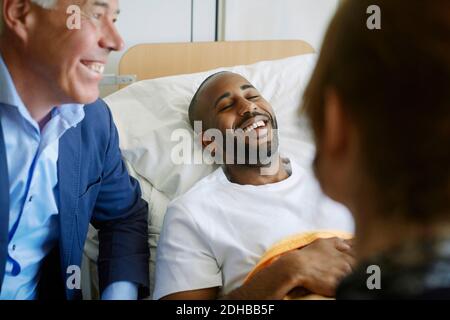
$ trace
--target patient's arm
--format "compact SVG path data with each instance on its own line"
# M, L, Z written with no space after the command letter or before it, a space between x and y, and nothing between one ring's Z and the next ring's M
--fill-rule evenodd
M281 300L296 288L303 288L310 292L325 296L334 296L337 285L341 279L351 271L354 260L350 243L337 238L320 239L299 250L295 250L282 256L268 267L258 272L252 279L223 298L233 300ZM175 293L167 296L162 299L181 300L208 300L217 299L219 287Z

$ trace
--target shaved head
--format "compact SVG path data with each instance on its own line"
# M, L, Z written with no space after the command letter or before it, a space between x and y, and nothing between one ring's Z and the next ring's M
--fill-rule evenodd
M194 122L197 121L202 121L202 114L204 110L202 110L201 104L202 92L205 87L212 81L216 79L219 76L223 74L233 74L230 72L222 71L224 72L219 72L211 75L204 80L199 87L193 97L189 106L189 120L192 127L194 127Z

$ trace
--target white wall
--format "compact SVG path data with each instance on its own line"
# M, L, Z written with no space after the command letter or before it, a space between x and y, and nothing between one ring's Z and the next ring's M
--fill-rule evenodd
M191 0L120 0L121 13L117 23L117 27L122 36L125 41L126 49L119 53L113 53L107 68L108 72L116 73L119 59L127 49L137 44L144 43L187 42L191 41ZM215 31L215 0L194 0L194 41L214 41Z
M120 0L121 13L117 23L117 27L125 42L125 49L121 52L111 54L105 69L105 74L117 74L119 61L126 50L135 45L141 43L187 42L191 41L191 35L194 41L214 41L215 33L215 0ZM107 86L101 88L101 95L105 96L117 89L117 86ZM191 15L194 19L193 29L191 33ZM190 8L194 9L193 13Z
M193 17L193 42L208 41L214 41L216 32L216 0L193 0L194 4Z
M220 40L265 40L300 39L308 41L316 50L320 48L323 36L331 17L335 12L339 0L220 0L221 15L220 28ZM182 42L197 41L214 41L215 37L216 17L216 0L120 0L121 12L117 26L126 43L125 50L119 53L112 53L105 70L105 74L117 74L119 61L124 52L130 47L140 43ZM101 87L102 97L116 90L117 86Z
M223 34L224 40L288 40L299 39L308 41L314 48L319 49L325 32L332 16L336 11L339 0L225 0L223 5L224 9L224 17Z

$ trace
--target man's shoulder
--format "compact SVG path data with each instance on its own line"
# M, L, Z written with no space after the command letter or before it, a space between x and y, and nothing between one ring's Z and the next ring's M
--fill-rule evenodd
M86 104L83 108L84 112L84 118L79 124L67 131L62 138L63 144L66 145L70 145L76 143L80 143L83 157L89 157L94 154L104 158L107 149L112 145L116 145L118 141L118 136L116 132L112 116L110 111L106 103L101 99L99 99L90 104Z
M106 103L103 99L99 98L95 102L88 104L84 106L85 115L84 122L98 123L98 125L106 125L109 127L111 119L111 114L109 109Z
M82 136L87 137L82 141L104 141L107 145L109 142L113 133L114 125L113 118L108 106L101 98L92 103L84 106L85 117L81 123L81 128L80 128Z

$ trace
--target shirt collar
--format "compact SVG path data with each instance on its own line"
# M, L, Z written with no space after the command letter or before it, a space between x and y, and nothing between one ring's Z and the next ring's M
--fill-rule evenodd
M84 109L84 105L78 104L65 104L58 107L55 107L52 111L52 118L57 116L59 115L66 125L66 127L71 128L69 127L74 127L84 119L85 114Z
M17 91L12 78L1 54L0 55L0 103L2 103L17 108L20 114L35 127L39 128L35 120L32 118ZM67 127L74 127L83 120L85 115L84 110L84 105L80 104L66 104L55 107L52 111L52 117L59 115L66 123Z

